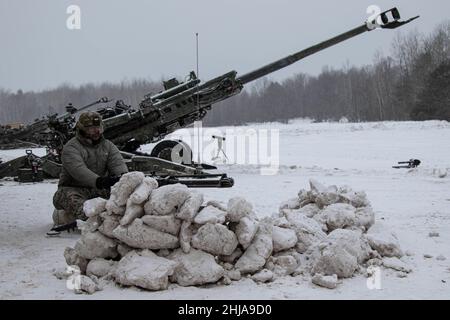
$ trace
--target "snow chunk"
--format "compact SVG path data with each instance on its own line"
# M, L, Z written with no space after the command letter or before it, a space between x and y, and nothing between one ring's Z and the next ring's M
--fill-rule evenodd
M82 293L93 294L97 291L101 290L101 289L91 278L84 275L79 275L81 276L77 276L77 279L75 279L77 285L75 287L75 293L80 294Z
M221 224L225 222L225 218L227 214L227 212L216 208L217 207L212 206L208 206L204 208L203 208L196 216L194 220L195 223L200 224L212 223L213 224L217 223Z
M111 274L115 271L115 269L117 262L112 260L108 260L101 258L95 258L88 263L86 271L87 276L91 276L93 275L100 278Z
M120 221L120 225L124 226L129 224L135 220L133 219L140 218L144 215L144 210L142 206L142 205L134 203L131 199L128 199L126 205L126 209L123 217Z
M326 238L326 234L322 230L322 228L317 221L297 213L291 212L293 213L287 213L286 216L287 220L291 223L292 227L291 228L295 231L298 241L296 246L297 252L303 253L313 244L321 241Z
M246 250L243 255L239 258L234 267L239 270L242 274L249 273L253 273L262 269L272 252L273 248L272 237L272 225L265 221L264 221L259 224L257 232L250 246Z
M124 206L119 206L110 198L111 199L107 201L105 208L110 215L119 215L123 216L125 212L126 208L124 204Z
M144 250L141 252L132 251L120 260L115 271L115 281L123 285L135 286L150 290L163 290L168 288L168 277L172 275L177 265L176 262L165 258L159 257L149 250Z
M298 267L298 263L296 259L293 256L289 255L282 255L284 256L272 257L271 259L274 265L274 269L273 271L276 275L280 276L284 276L292 274L297 268Z
M203 202L203 194L196 192L192 192L190 195L183 204L178 212L175 213L175 217L187 221L193 221L197 214Z
M273 252L277 252L291 248L295 246L298 240L295 231L290 229L282 228L275 226L273 226Z
M102 223L102 221L99 215L95 215L93 216L88 218L86 221L78 220L77 223L78 228L81 230L81 234L83 235L87 233L94 232L97 230Z
M323 232L328 233L328 228L327 221L328 217L324 214L323 215L323 211L319 211L319 213L318 213L311 218L314 220L321 226Z
M113 214L111 215L105 215L105 218L100 226L98 230L103 234L107 236L107 237L114 238L113 230L118 226L119 226L119 222L122 216Z
M387 267L385 268L390 268L395 270L407 273L410 273L412 270L408 265L396 257L387 257L383 258L383 266Z
M191 193L186 185L179 184L172 185L168 185L160 187L156 189L151 192L149 201L145 205L144 209L146 214L161 215L168 215L173 214L181 208L185 201L189 198Z
M234 263L241 255L242 257L243 252L238 246L233 252L231 255L223 255L219 256L219 260L225 262L230 263Z
M97 215L104 211L105 211L105 207L107 202L107 200L99 197L91 199L85 201L83 205L83 211L87 218L88 217L92 217Z
M351 277L358 268L358 266L369 259L371 252L370 247L362 236L360 232L342 229L336 229L328 235L326 239L314 247L311 257L313 265L312 270L312 274L319 273L325 275L331 275L335 274L340 278L346 278Z
M357 258L344 249L336 246L331 249L327 249L322 251L320 257L316 262L312 270L312 274L319 273L325 273L326 275L335 274L335 273L341 278L347 278L352 277L354 273L358 267Z
M134 191L130 196L129 200L133 203L136 204L142 204L146 201L147 201L149 197L151 192L155 189L158 188L158 184L157 180L151 177L145 177L142 182Z
M234 281L239 281L242 277L240 271L235 269L233 269L225 272L229 279L233 280Z
M111 195L108 201L107 206L113 206L121 207L126 205L127 201L130 196L134 191L142 182L145 176L142 172L134 171L125 174L121 176L120 180L111 188Z
M357 263L361 264L368 260L372 256L373 252L366 240L362 235L360 231L347 230L341 229L337 229L329 234L326 240L335 245L343 248L357 258Z
M87 259L102 258L115 258L117 255L116 244L114 240L105 236L101 232L96 231L96 232L84 234L76 243L75 248L79 255Z
M210 253L214 255L231 255L238 245L238 241L236 235L225 226L220 224L211 224L209 223L202 226L194 236L192 239L192 246L197 249L203 250Z
M186 254L190 252L191 246L191 241L193 233L193 229L192 224L190 221L183 221L181 225L179 236L181 249Z
M310 218L314 217L315 215L319 213L320 209L316 204L312 203L308 204L299 209L295 210L294 209L295 214L300 214Z
M298 197L294 198L292 198L288 200L281 203L279 207L280 212L284 209L299 209L301 205Z
M119 243L117 247L117 250L121 258L122 257L123 257L131 251L135 250L134 249L127 245L123 243Z
M381 223L377 222L367 231L366 237L371 247L378 252L381 256L392 257L401 257L404 255L402 250L401 250L399 242L395 234L392 232Z
M356 222L356 217L355 213L356 209L352 206L348 204L342 203L336 203L328 206L324 209L321 214L326 217L326 221L329 232L336 229L341 229L349 227L355 226Z
M241 197L233 197L235 198L231 198L228 202L227 213L227 219L232 222L239 222L244 216L249 215L252 211L253 208L251 203L250 203L245 199Z
M341 202L348 203L357 208L363 207L370 206L370 202L368 201L366 193L363 191L353 191L351 188L347 187L341 187L339 190L339 197L340 197L339 201Z
M163 216L145 215L141 219L145 224L157 230L177 236L180 230L181 224L181 220L177 219L172 215Z
M122 241L126 244L134 248L149 249L171 249L179 247L179 242L178 238L170 234L159 231L144 224L141 219L135 219L128 227L118 226L113 232L114 236L118 239Z
M280 216L282 217L277 217L273 218L272 222L274 226L275 226L283 228L290 228L291 226L290 222L284 217L286 216Z
M168 257L178 263L174 273L171 277L171 281L177 283L182 286L202 285L208 283L215 283L224 275L225 271L220 265L218 265L212 255L202 251L193 249L187 254L183 253L181 249L177 249Z
M355 212L356 220L356 225L359 226L364 227L364 230L368 230L375 222L375 215L371 206L369 204L369 206L357 208Z
M68 266L77 266L83 274L86 273L87 266L89 261L85 258L80 255L74 248L66 247L64 253L64 257Z
M311 178L309 182L311 191L315 194L325 193L326 192L330 190L327 187L316 180Z
M319 273L318 273L314 275L312 279L312 283L316 284L316 285L330 289L335 289L337 286L338 282L338 278L336 274L334 274L330 276L325 276Z
M260 271L251 276L251 279L255 281L256 282L260 282L262 283L269 282L273 280L274 276L273 272L267 269L264 269Z
M238 224L233 228L239 242L242 246L245 249L249 248L248 247L251 243L258 229L258 222L248 217L245 217L240 220Z
M212 206L218 209L223 211L227 211L227 208L225 204L219 201L213 200L211 200L207 202L205 206Z
M365 193L363 192L354 192L351 188L347 187L342 187L338 189L337 187L333 185L328 187L325 186L314 179L310 179L310 191L302 190L298 193L299 201L302 207L310 203L314 203L321 209L332 204L339 203L346 203L351 205L356 208L363 207L371 205L370 204Z
M314 179L310 179L310 189L311 189L309 198L315 203L316 203L319 208L323 208L331 204L338 203L339 199L338 191L336 186L332 186L326 187Z

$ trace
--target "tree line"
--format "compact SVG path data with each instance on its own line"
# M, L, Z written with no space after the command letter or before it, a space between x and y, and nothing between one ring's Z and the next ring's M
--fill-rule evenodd
M411 32L405 35L398 33L392 45L391 55L383 56L379 51L375 56L372 64L361 67L353 67L348 64L338 70L326 66L318 76L299 74L280 83L262 79L251 89L223 102L211 111L207 119L211 125L235 125L248 122L283 121L299 117L307 117L320 121L336 121L344 117L351 121L416 120L439 119L450 120L450 21L440 24L430 35L423 35L416 31Z
M450 120L450 21L446 21L438 26L434 31L427 35L414 31L407 34L397 33L390 55L376 54L372 64L360 67L352 66L348 63L339 69L325 67L320 74L316 76L300 73L281 82L275 82L265 78L258 81L239 95L216 104L204 119L204 125L236 125L252 122L279 121L283 122L293 118L307 117L320 121L335 121L344 117L351 121L416 120L438 119ZM20 90L14 93L0 88L0 123L21 122L28 123L45 115L64 112L64 108L69 101L76 107L84 106L104 96L123 100L127 104L136 108L145 95L151 92L155 93L161 90L161 84L147 80L134 80L117 83L88 84L79 86L64 84L56 88L39 92L24 92Z

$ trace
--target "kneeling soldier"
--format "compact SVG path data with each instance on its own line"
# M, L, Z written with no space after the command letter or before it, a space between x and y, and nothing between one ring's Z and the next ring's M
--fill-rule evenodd
M110 141L103 137L103 124L101 116L97 113L88 111L81 114L76 124L76 136L67 142L64 147L62 153L62 170L57 190L53 198L53 203L56 209L53 215L53 219L55 226L64 225L72 223L76 224L76 220L87 220L83 210L83 205L86 200L98 197L108 198L111 186L117 182L122 174L129 171L117 147Z

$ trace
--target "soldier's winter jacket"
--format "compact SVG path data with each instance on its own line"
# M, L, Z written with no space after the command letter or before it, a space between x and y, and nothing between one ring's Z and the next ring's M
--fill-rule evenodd
M118 175L128 172L127 167L117 147L110 141L102 137L100 141L96 144L92 144L90 140L83 137L78 133L77 136L73 138L64 146L62 154L62 171L60 177L59 186L66 187L74 187L95 188L96 180L99 176Z

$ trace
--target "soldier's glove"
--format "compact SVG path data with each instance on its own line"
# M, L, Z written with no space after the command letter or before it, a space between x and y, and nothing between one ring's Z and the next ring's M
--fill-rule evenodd
M120 180L120 176L109 176L105 177L98 177L96 181L96 188L99 189L110 189L111 187L112 186Z

